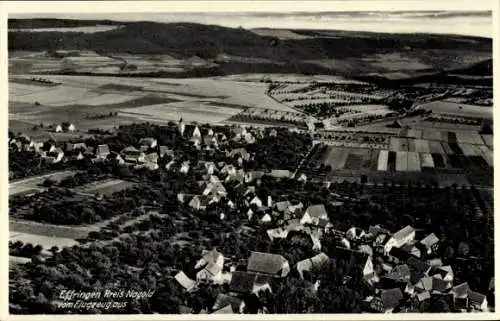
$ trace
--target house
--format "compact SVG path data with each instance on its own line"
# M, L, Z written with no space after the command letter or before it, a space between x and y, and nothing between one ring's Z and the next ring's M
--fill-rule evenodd
M346 231L346 238L350 240L358 240L365 236L366 234L364 230L360 228L354 227L352 227Z
M250 183L258 179L262 178L262 175L263 177L265 173L262 171L250 171L245 174L244 182L246 183Z
M422 252L421 251L417 245L417 241L413 240L401 246L401 249L417 257L421 257Z
M243 169L238 169L237 171L235 167L233 171L228 172L228 174L225 180L225 182L229 182L233 181L244 182L245 177L245 173Z
M471 291L469 286L467 282L464 282L452 288L449 293L451 293L453 297L455 306L459 308L463 308L465 309L467 307L468 303L469 292Z
M285 228L281 227L277 227L279 228L270 229L266 231L271 241L272 241L275 239L281 238L282 239L287 237L289 231Z
M277 137L277 130L273 128L273 129L270 130L269 135L271 137Z
M132 163L140 163L144 162L144 156L145 156L143 152L141 152L134 147L133 146L129 146L129 147L124 148L120 153L125 162Z
M266 213L261 217L260 221L263 223L268 223L272 221L272 219L271 215L270 215L267 213Z
M163 158L163 157L167 156L172 157L174 157L174 151L170 149L166 146L162 146L164 145L160 146L159 147L159 156Z
M333 259L346 262L350 266L356 266L360 268L362 272L364 278L369 278L373 276L374 272L373 263L371 257L365 253L345 248L340 247L336 247L335 252L335 256L331 258Z
M257 196L255 196L250 202L249 204L252 205L252 204L256 206L258 208L259 208L263 207L263 203L261 199Z
M245 127L239 126L240 127L235 127L233 130L234 135L235 135L234 139L236 140L240 140L247 132Z
M66 142L66 151L72 151L76 150L85 151L87 148L86 144L82 142L78 143L72 143L68 142L67 144Z
M107 158L107 157L110 153L109 146L106 144L102 144L97 146L96 155L97 158Z
M237 314L242 314L244 310L245 306L245 305L244 301L236 297L221 293L217 295L215 302L212 308L215 312L228 307L228 306L232 308L231 309L232 313Z
M406 261L406 264L409 266L411 275L411 282L414 283L418 282L420 279L426 276L430 268L430 267L426 262L422 260L417 257L410 255Z
M76 161L84 159L83 153L79 150L75 150L66 154L66 156L69 160Z
M418 292L422 292L427 291L431 292L433 291L444 292L451 288L452 286L450 282L443 281L443 280L438 278L432 277L424 277L418 281L415 285L415 290Z
M121 165L125 163L124 159L118 153L114 152L110 152L106 157L107 158L98 157L93 160L98 160L96 161L107 159L105 160L115 162Z
M415 235L415 231L411 226L407 226L402 229L392 235L392 236L385 245L384 249L387 254L391 249L393 247L400 247L414 239Z
M63 130L62 126L58 124L57 126L56 124L55 131L57 133L63 132Z
M216 167L214 163L212 162L205 162L204 165L206 173L206 174L211 175L213 175L215 173L216 169Z
M155 148L157 145L157 140L155 138L147 137L148 138L144 138L140 139L139 144L139 146L143 146L144 145L148 147L149 148Z
M201 145L202 141L201 134L201 132L198 126L195 126L194 131L193 129L192 135L190 141L194 143L196 144L194 145Z
M283 256L275 254L259 252L251 252L251 256L248 260L247 269L248 272L261 273L267 275L281 277L285 277L290 271L290 267L288 262Z
M222 276L222 272L224 264L224 256L214 248L210 251L203 250L202 254L202 258L195 264L195 269L202 269L196 274L197 282L209 282L222 283L223 278Z
M180 171L179 169L180 173L187 174L189 172L190 166L188 161L185 161L181 166Z
M439 258L434 258L436 259L431 259L427 261L427 264L431 267L438 267L443 265L443 263L441 259Z
M192 208L196 210L205 210L207 206L215 201L215 199L205 195L195 195L191 200L188 205Z
M76 128L74 124L72 123L63 123L62 126L63 131L67 131L72 132L76 130Z
M189 291L195 288L196 284L196 282L192 280L182 271L178 273L177 273L174 278L185 290Z
M445 281L452 282L454 278L454 274L451 266L447 265L448 266L437 266L431 267L428 273L429 276L433 276L441 279Z
M292 172L290 170L286 170L272 169L268 175L275 178L279 179L284 178L289 178L292 176Z
M310 224L316 225L318 224L320 219L329 219L325 208L324 205L320 204L318 205L312 205L307 208L305 212L300 221L301 225Z
M206 185L202 194L205 195L209 195L226 196L227 194L226 190L222 183L220 182L211 182L207 184Z
M303 183L307 182L307 176L303 173L301 173L297 180L300 182L305 182Z
M243 160L248 161L251 157L250 153L244 148L236 148L229 151L227 151L226 154L227 157L231 157L240 156Z
M415 301L418 307L422 302L431 298L431 295L429 291L426 291L418 293L415 296Z
M273 276L264 275L256 273L251 272L237 271L233 271L232 274L231 281L229 287L229 291L233 293L240 294L247 294L251 293L256 294L263 290L267 290L271 291L270 283Z
M284 212L289 210L289 208L292 204L291 205L290 201L283 201L279 202L276 202L275 205L276 210L281 213L285 213Z
M63 160L64 155L65 155L63 150L61 148L57 147L52 149L47 153L45 158L46 158L47 163L58 163Z
M386 277L396 280L396 281L409 282L411 278L411 274L408 265L404 264L400 265L398 265L394 267Z
M402 292L400 288L389 289L381 291L380 297L375 297L370 301L369 305L370 309L379 312L386 313L390 313L397 307L401 304L404 297Z
M320 253L308 259L303 260L297 263L296 267L298 272L299 272L301 278L303 279L304 277L303 273L306 271L310 272L313 268L318 268L328 263L330 259L329 258L325 253Z
M468 290L468 301L470 308L471 308L476 311L487 312L488 312L488 306L487 297L484 295L480 293L473 291Z
M435 234L433 233L431 233L419 242L425 249L426 250L426 254L430 254L437 251L439 242L439 240Z

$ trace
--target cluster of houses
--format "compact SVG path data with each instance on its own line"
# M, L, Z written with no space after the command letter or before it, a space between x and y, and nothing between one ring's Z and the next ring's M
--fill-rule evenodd
M418 240L416 239L417 231L409 225L393 234L380 226L371 226L367 231L354 227L344 232L333 229L324 206L319 204L303 208L302 204L294 205L288 202L278 202L273 206L274 210L292 214L288 220L282 220L280 227L267 230L269 239L286 238L294 231L301 231L311 236L313 247L318 254L298 262L293 267L282 255L270 253L252 252L244 268L226 257L215 249L202 252L202 258L197 262L191 277L181 270L174 278L186 291L195 291L200 283L228 284L228 293L219 294L212 309L212 313L245 313L245 297L249 294L254 294L259 297L267 290L272 292L272 280L286 278L294 268L299 276L310 285L309 291L316 292L322 281L311 272L324 266L335 260L341 260L356 268L350 273L360 273L366 285L372 288L374 294L365 298L362 303L364 311L370 313L418 312L424 302L434 299L444 300L453 311L467 311L488 312L488 303L486 295L472 290L466 282L457 282L454 278L454 273L451 265L445 265L435 254L441 241L432 233ZM326 233L333 233L338 241L334 253L329 256L321 250L321 238ZM345 275L345 282L349 282L353 275ZM267 313L264 308L260 313Z

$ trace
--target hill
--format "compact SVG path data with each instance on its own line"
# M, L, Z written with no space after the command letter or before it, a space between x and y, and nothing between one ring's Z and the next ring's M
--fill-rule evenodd
M74 27L111 24L123 26L114 30L92 33L47 31L33 32L8 30L8 51L24 50L31 51L75 50L92 50L105 55L121 53L134 54L168 54L177 59L187 59L195 56L205 60L213 61L222 55L238 57L238 61L231 61L227 64L223 63L222 72L232 73L231 66L239 70L252 70L256 72L267 72L268 65L277 64L271 68L280 72L300 72L305 69L324 70L343 75L357 75L377 72L384 78L384 73L424 71L429 72L442 71L444 65L446 69L465 68L484 59L491 59L492 51L492 40L487 38L420 34L389 34L343 31L327 31L293 30L294 34L308 36L300 37L279 38L269 31L263 35L250 30L192 23L129 22L44 19L24 20L20 19L10 19L8 29L25 28ZM266 59L266 63L245 66L244 58Z

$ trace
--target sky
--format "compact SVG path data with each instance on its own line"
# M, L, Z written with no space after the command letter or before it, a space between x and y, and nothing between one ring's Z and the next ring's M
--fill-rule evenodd
M429 33L467 35L487 37L492 37L493 31L493 20L491 11L445 11L441 10L429 11L315 11L305 12L203 12L149 13L145 12L133 13L67 13L9 15L10 18L15 17L24 18L33 17L88 19L106 19L122 21L192 22L219 25L229 27L258 28L307 29L320 29L403 33Z

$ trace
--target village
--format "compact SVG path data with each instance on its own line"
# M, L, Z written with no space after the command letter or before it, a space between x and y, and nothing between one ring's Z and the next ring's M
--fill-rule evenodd
M311 297L320 291L325 278L333 277L332 266L343 266L341 286L361 286L367 289L358 300L360 311L382 313L432 311L441 309L458 312L474 311L489 312L494 281L490 280L487 294L470 288L467 279L456 277L453 266L440 256L441 239L434 233L408 225L390 231L383 220L374 225L364 223L367 228L341 225L335 221L333 211L341 210L347 204L357 204L364 201L355 195L340 193L331 183L325 184L310 181L306 175L296 170L312 148L310 135L286 128L220 127L180 121L164 128L160 126L150 129L148 124L139 124L132 130L160 134L129 137L130 144L116 143L125 133L64 142L52 140L34 141L24 134L13 135L8 139L11 154L28 153L39 160L38 166L48 172L71 168L87 171L91 168L128 168L126 176L120 169L113 179L119 179L116 188L109 188L108 179L84 182L83 194L100 202L131 189L131 194L140 192L124 182L131 181L146 187L133 173L152 173L144 175L172 175L172 180L184 180L185 184L172 188L178 206L188 208L202 219L243 222L241 227L262 232L271 244L287 241L305 251L299 258L291 261L281 254L250 249L246 257L237 257L208 242L192 266L183 264L184 268L174 268L171 277L185 295L197 293L208 286L222 286L223 290L213 297L213 304L194 304L187 301L178 303L178 310L190 313L272 313L266 303L278 283L289 278L300 280ZM11 216L29 218L26 206L41 195L62 187L62 183L48 178L36 186L11 195ZM271 184L295 186L298 192L315 188L321 193L327 193L328 203L315 202L312 194L303 200L281 197L285 190L269 190ZM48 264L64 249L49 247L38 248L38 265ZM48 216L45 211L37 207L33 211L33 219L43 223L60 224L58 216ZM294 141L293 134L302 137L305 144L275 151L278 156L267 153L283 141ZM75 132L78 128L73 122L50 126L49 132ZM93 222L82 213L75 213L75 224ZM295 154L297 159L284 158L281 154ZM167 129L172 138L164 138ZM206 213L215 213L209 219ZM16 178L16 172L8 175Z

